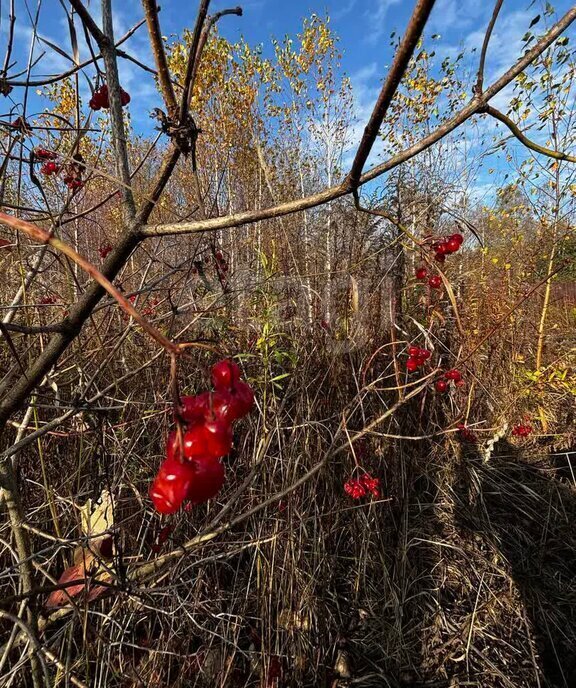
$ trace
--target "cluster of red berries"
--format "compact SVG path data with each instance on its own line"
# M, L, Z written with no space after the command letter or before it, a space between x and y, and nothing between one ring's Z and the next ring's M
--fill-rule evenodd
M58 299L55 295L47 295L43 297L42 297L39 302L42 305L52 305L56 303L57 303Z
M110 106L108 88L106 83L96 90L95 90L93 95L89 102L89 107L94 110L97 111L101 109L108 109ZM120 91L121 105L124 106L130 102L131 98L129 94L121 88Z
M84 183L82 179L82 176L85 169L84 160L81 154L74 155L73 160L67 167L66 174L63 181L71 190L76 190L82 187Z
M440 379L436 381L435 386L437 392L443 393L447 391L449 387L449 382L454 382L456 386L462 386L464 383L461 373L456 369L452 369L447 371L444 375L444 379Z
M459 250L463 243L464 239L463 235L458 232L447 237L445 237L433 243L432 246L435 252L435 260L442 263L445 261L447 255L453 254Z
M48 150L40 147L34 149L34 155L37 159L41 160L52 161L57 159L57 153Z
M76 190L82 188L83 184L82 179L71 175L64 176L64 183L72 190Z
M533 429L531 425L527 424L520 424L513 427L512 434L514 436L523 437L527 437L532 433Z
M254 404L254 393L250 386L240 379L241 371L235 363L229 360L222 360L213 366L211 376L215 391L207 391L195 396L182 396L179 414L185 429L171 433L168 439L166 456L150 489L150 495L157 511L163 514L175 513L186 499L194 504L203 503L216 495L224 484L225 473L221 459L230 452L232 444L232 423L250 412Z
M226 274L229 269L229 267L221 251L216 251L214 255L216 262L216 270L219 277L222 280L226 278Z
M83 187L82 175L85 168L83 163L83 159L80 154L76 154L71 162L65 168L65 175L63 178L64 183L73 191ZM40 168L40 173L46 176L57 175L62 171L62 167L55 162L57 158L57 154L43 148L36 148L33 155L40 160L45 161Z
M441 288L442 284L442 280L441 276L437 274L433 274L428 279L428 283L431 288L437 289ZM417 279L422 281L428 278L428 270L424 267L420 267L416 269L415 274Z
M142 311L142 315L146 317L152 316L156 314L156 308L160 303L157 298L150 299L146 308Z
M408 350L408 355L409 357L406 363L406 367L409 372L413 372L423 365L430 358L431 354L429 350L421 348L414 346L410 346Z
M105 243L100 246L98 250L99 254L102 259L105 259L109 254L112 250L112 248L111 244L107 243Z
M370 493L377 498L380 496L380 479L373 477L368 473L364 473L359 479L349 479L344 485L344 489L347 494L354 499L359 499Z
M457 252L463 244L464 238L461 233L456 233L433 242L431 246L435 253L435 260L441 263L445 262L446 256ZM434 289L440 289L442 286L442 279L440 275L436 274L430 275L426 267L420 266L415 271L416 278L421 281L427 280L430 287Z
M458 424L459 436L461 440L470 444L477 444L477 439L476 434L468 428L462 423Z
M59 165L56 162L50 161L45 163L41 166L40 171L43 175L48 176L59 173L60 169Z

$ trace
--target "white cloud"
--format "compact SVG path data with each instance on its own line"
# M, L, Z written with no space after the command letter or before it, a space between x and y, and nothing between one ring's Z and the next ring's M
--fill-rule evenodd
M369 19L369 25L372 27L366 38L367 42L372 44L378 41L387 29L386 20L389 9L394 6L400 4L401 0L377 0L377 5L375 9L371 7L370 12L365 14Z

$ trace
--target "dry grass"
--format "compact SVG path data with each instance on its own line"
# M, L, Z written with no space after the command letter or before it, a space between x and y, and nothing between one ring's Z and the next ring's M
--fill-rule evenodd
M146 498L147 487L161 456L170 416L166 401L166 369L156 364L116 387L106 401L107 410L85 412L42 440L41 454L33 444L19 456L29 523L39 532L56 533L62 542L34 535L37 569L55 578L71 561L73 545L65 539L78 537L78 515L72 505L109 488L115 496L118 590L48 626L43 640L67 670L90 686L420 686L569 687L576 684L576 666L570 649L576 645L574 520L576 485L570 462L570 436L534 439L521 448L499 440L487 462L482 449L492 433L484 432L478 450L441 431L452 424L467 396L439 399L429 390L412 400L346 452L331 458L325 468L301 486L184 556L162 574L140 583L127 582L131 562L154 559L156 538L162 525ZM222 508L228 509L221 522L242 514L293 484L326 455L339 431L343 409L349 408L345 427L352 436L396 401L397 391L373 391L394 386L393 361L387 353L373 360L366 379L365 368L376 346L337 356L324 335L308 339L293 331L281 341L288 358L256 346L245 360L245 371L258 390L259 410L238 429L234 452L227 460L228 480L224 491L209 505L175 515L163 553L212 528ZM502 389L479 390L470 422L496 419L490 408L510 405L505 342L486 357L486 366L501 365L492 378ZM354 468L355 456L360 465L381 478L383 498L372 502L351 502L341 487ZM136 332L117 350L102 380L141 366L147 355ZM201 389L211 358L202 355L181 372L183 390ZM18 660L19 649L11 654L12 672L5 670L3 685L27 686L27 673ZM5 547L2 587L16 592L16 572ZM554 407L555 428L568 428L571 413L563 396ZM228 334L228 349L251 350L237 327ZM385 435L430 436L420 440L392 439ZM43 421L60 411L39 409ZM275 386L270 380L282 372L290 374Z

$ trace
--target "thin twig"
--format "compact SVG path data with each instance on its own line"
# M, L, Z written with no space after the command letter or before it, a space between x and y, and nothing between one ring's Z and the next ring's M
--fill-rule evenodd
M511 132L523 145L532 150L554 159L576 163L576 158L565 153L549 149L534 142L524 135L517 125L508 117L497 109L487 104L480 109L479 112L487 114L503 123Z
M477 95L481 95L483 86L485 62L490 39L498 16L504 0L496 0L496 2L491 19L487 28L484 38L479 62L479 66L476 85L474 90Z

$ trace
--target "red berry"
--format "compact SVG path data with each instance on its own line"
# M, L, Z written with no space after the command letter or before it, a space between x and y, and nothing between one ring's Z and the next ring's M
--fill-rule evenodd
M56 303L58 298L54 295L48 295L50 296L45 296L40 299L39 303L42 305L51 305Z
M437 289L442 287L442 280L440 276L438 275L434 275L432 276L431 276L428 282L431 288Z
M441 255L449 253L448 245L447 242L443 241L436 245L435 250L437 255Z
M380 497L380 479L373 477L369 474L366 473L361 476L359 481L363 487L370 492L371 492L374 497Z
M448 383L444 380L437 380L435 384L436 391L440 393L445 393L448 389Z
M440 263L444 263L446 260L446 254L436 253L435 258L436 261Z
M216 260L218 261L222 261L223 259L223 255L221 251L216 251L215 256Z
M229 425L235 420L233 410L234 412L234 398L230 392L217 390L211 394L211 418L220 420Z
M57 173L59 169L58 165L55 162L51 161L43 164L40 169L41 173L47 176Z
M189 424L203 421L208 416L210 407L210 392L205 392L194 396L185 396L181 397L181 415L184 421Z
M452 234L449 238L449 240L453 240L458 242L460 246L464 242L464 238L462 234L458 233L454 233L456 234Z
M42 160L55 160L57 157L57 153L48 150L43 148L35 148L34 153L35 157Z
M130 95L125 91L121 88L120 100L121 98L121 105L124 106L130 103L131 99Z
M522 425L516 425L513 429L511 434L515 436L526 437L532 433L532 427L529 425L520 424Z
M228 423L218 419L206 421L203 427L206 440L207 456L215 459L219 459L225 456L230 452L232 445L232 431Z
M232 443L232 432L230 426L225 422L221 420L207 420L190 427L184 434L183 439L183 452L186 459L196 459L200 457L206 457L214 459L219 459L229 453Z
M156 477L150 489L150 496L158 512L165 514L172 513L178 510L188 493L191 482L194 476L194 470L192 466L186 463L181 463L174 457L169 448L167 457L162 464Z
M191 462L194 476L188 487L186 498L196 504L206 502L217 494L223 486L225 478L225 472L224 467L220 461L204 457L199 457Z
M444 376L446 380L451 380L455 382L461 381L462 377L461 372L456 369L451 369L446 372Z
M207 439L205 430L202 421L188 428L188 430L183 434L183 453L185 458L189 460L195 458L206 455L207 453Z
M406 367L409 372L413 372L418 369L419 365L420 365L419 361L415 358L408 358L407 362L406 363Z
M459 436L462 441L473 444L477 443L477 438L474 432L469 429L462 423L458 424Z
M99 254L102 259L105 259L109 254L112 250L112 246L109 244L105 244L99 247Z
M235 386L230 391L232 402L230 405L230 417L235 420L248 414L254 406L254 393L249 385L242 381L238 381Z
M420 347L414 346L410 346L408 350L408 353L409 357L413 357L414 358L419 356L421 351Z
M431 357L431 353L429 350L425 349L420 349L418 354L418 358L422 358L424 361L429 359Z
M450 253L454 253L460 249L461 243L455 239L451 238L450 238L446 244L448 249Z
M353 479L349 479L344 485L344 491L354 499L358 499L366 495L366 488L359 480Z
M211 372L211 378L215 388L218 390L224 390L228 391L240 380L241 374L239 366L229 359L225 359L213 365Z
M426 279L426 278L428 274L427 270L425 267L421 267L416 269L415 274L417 279L422 280Z

